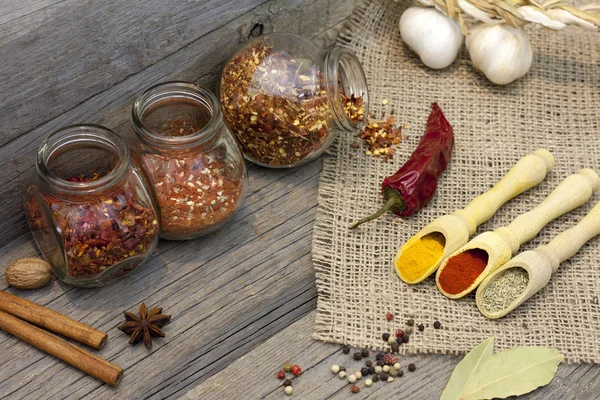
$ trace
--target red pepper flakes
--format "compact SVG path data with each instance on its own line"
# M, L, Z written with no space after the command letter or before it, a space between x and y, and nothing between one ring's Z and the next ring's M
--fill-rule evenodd
M29 193L37 192L38 198L43 198L50 209L61 234L66 256L68 274L73 277L84 279L94 278L112 266L130 257L148 252L154 244L158 234L158 222L154 210L141 203L135 190L136 184L132 182L126 182L118 192L93 199L87 198L85 202L76 203L72 199L68 200L48 195L40 195L35 186L28 188ZM37 202L31 200L25 203L25 212L30 224L32 231L43 231L49 229ZM78 182L87 182L100 178L99 173L89 177L71 177L66 180ZM136 267L132 265L129 269L120 272L124 274Z
M239 180L231 179L228 171L233 170L235 166L219 161L223 158L213 152L206 153L190 152L176 156L172 153L146 154L142 157L153 184L160 207L161 213L161 228L163 235L176 237L181 236L192 235L215 226L229 219L235 211L241 194L243 182Z
M274 166L289 165L297 163L319 149L327 140L331 128L332 114L325 89L320 89L319 74L315 66L302 60L297 60L285 51L274 51L273 46L267 43L265 39L252 44L244 49L226 64L222 73L221 92L221 101L224 119L237 136L247 156L260 163Z
M364 105L364 100L363 96L355 96L353 93L349 98L343 91L340 95L343 106L345 112L348 116L351 121L355 123L359 123L363 121L365 108Z
M372 120L373 113L370 118L368 119L364 128L358 135L363 140L363 144L367 149L365 152L366 155L379 157L386 162L393 157L401 141L402 137L401 127L396 127L396 121L393 115L384 120ZM360 148L359 143L353 142L350 147L357 149Z

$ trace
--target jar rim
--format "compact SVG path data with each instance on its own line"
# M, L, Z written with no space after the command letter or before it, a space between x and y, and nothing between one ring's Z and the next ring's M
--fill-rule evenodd
M36 163L36 170L41 179L51 187L71 194L96 192L107 188L126 175L130 165L130 154L126 143L122 138L109 128L95 124L74 124L59 129L51 133L43 140L38 149ZM74 143L81 144L92 144L118 156L118 161L115 166L111 168L106 175L94 180L79 182L69 181L55 174L49 167L49 163L56 152Z
M211 138L219 129L222 123L220 105L215 95L207 89L189 82L181 81L167 81L152 86L143 91L134 102L131 113L131 125L139 139L148 144L160 147L188 147L197 145ZM152 106L159 102L172 97L191 100L206 108L210 115L209 121L199 130L185 136L166 136L157 133L144 124L144 113Z
M355 53L348 49L336 45L330 48L326 55L325 62L325 67L326 81L333 96L333 114L338 125L342 128L349 131L356 131L362 129L365 125L367 120L369 109L369 93L367 79L361 64ZM352 77L350 90L352 94L363 97L364 105L364 116L362 120L356 122L352 120L344 110L339 94L341 92L339 80L340 76L340 69Z

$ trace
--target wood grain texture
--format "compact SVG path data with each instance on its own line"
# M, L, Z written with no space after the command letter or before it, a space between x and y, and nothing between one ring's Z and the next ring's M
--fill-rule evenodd
M342 353L341 346L310 339L315 312L312 312L296 322L200 385L187 392L184 399L202 399L245 398L260 399L287 398L275 376L285 360L301 365L303 369L302 376L293 379L294 394L292 398L311 399L434 399L439 397L460 357L436 355L413 355L401 357L400 363L405 375L390 383L375 382L371 388L364 387L365 377L355 383L362 389L358 394L352 394L347 379L343 380L330 372L330 368L334 364L345 366L349 374L356 372L364 365L362 361L352 360L352 351L349 356ZM519 398L526 399L594 399L599 397L600 375L597 366L586 364L580 365L561 365L553 381L545 387ZM418 366L415 372L408 372L407 367L410 362ZM375 359L372 353L370 358Z
M222 65L238 45L252 35L262 32L283 31L298 33L310 38L321 36L322 43L332 34L327 32L347 19L357 0L229 0L124 2L115 0L101 2L45 1L23 3L9 0L6 10L15 4L12 20L4 15L0 21L0 57L3 61L0 85L3 95L0 99L0 172L0 207L3 211L0 221L0 246L26 232L26 223L21 211L21 186L33 167L37 147L42 137L65 125L84 122L98 123L119 131L128 122L130 107L136 95L154 83L170 80L188 80L214 89Z

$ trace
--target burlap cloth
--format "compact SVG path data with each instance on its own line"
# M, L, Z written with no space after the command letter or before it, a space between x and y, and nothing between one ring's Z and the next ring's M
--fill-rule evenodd
M379 115L393 113L408 126L399 153L387 164L350 147L357 138L350 136L339 136L325 161L319 188L319 205L313 240L313 254L318 292L318 311L313 338L360 347L383 349L382 335L404 325L409 309L414 311L416 324L425 323L425 332L415 332L402 352L463 354L491 335L496 337L496 349L528 345L552 347L564 354L568 362L600 362L600 237L591 240L570 260L561 265L546 288L506 317L493 321L482 316L475 305L474 294L457 301L448 299L438 293L433 276L413 287L400 281L391 264L400 245L435 218L464 207L473 198L491 188L519 158L541 147L549 149L555 156L555 167L543 183L509 202L487 223L479 227L477 234L506 225L517 216L538 205L562 179L584 167L600 170L600 34L574 27L558 32L528 27L535 53L533 66L526 77L507 87L495 86L473 70L465 50L452 66L442 71L433 71L423 66L418 59L401 41L398 24L401 13L409 5L386 0L369 0L358 8L340 42L354 51L362 62L370 84L371 109ZM454 128L456 144L450 166L440 181L436 195L427 207L412 217L403 219L390 214L350 232L347 225L381 206L380 183L404 163L420 139L432 101L438 101ZM558 233L575 225L600 199L597 192L587 204L549 224L535 239L523 245L520 252L546 243ZM386 312L394 312L397 316L393 322L386 321ZM434 320L442 321L442 329L432 329ZM382 105L383 98L390 100L387 106Z

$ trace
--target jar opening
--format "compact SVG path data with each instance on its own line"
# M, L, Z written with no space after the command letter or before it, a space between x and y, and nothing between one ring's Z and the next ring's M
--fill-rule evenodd
M61 129L49 135L42 143L38 151L36 166L39 176L51 186L70 193L97 191L115 183L115 181L126 175L129 164L129 154L126 143L110 129L97 125L73 125Z
M132 127L139 138L145 143L161 147L187 147L198 144L212 136L219 128L221 119L219 106L216 98L212 93L205 89L186 82L168 82L159 84L148 89L137 98L132 109Z
M365 125L368 114L369 101L367 80L359 60L354 53L346 49L339 47L333 47L328 53L326 59L326 78L331 92L333 96L332 105L335 119L339 126L348 131L355 131L360 129Z

